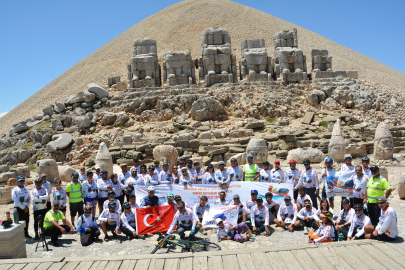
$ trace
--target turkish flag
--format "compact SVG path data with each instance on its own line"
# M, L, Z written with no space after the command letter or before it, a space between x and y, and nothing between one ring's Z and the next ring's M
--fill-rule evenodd
M175 213L174 205L166 205L164 206L155 207L147 208L136 208L136 222L137 222L136 226L138 235L153 233L157 233L156 227L161 232L167 232L173 220Z

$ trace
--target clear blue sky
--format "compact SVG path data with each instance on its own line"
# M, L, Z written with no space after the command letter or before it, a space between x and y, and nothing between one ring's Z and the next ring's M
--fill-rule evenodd
M85 57L112 39L147 17L178 1L166 0L131 1L127 0L89 0L0 0L0 57L1 61L0 72L1 84L0 114L12 109ZM387 0L383 1L367 0L333 0L313 1L291 0L287 1L259 0L237 0L236 2L258 9L305 28L405 73L404 45L405 41L405 0Z

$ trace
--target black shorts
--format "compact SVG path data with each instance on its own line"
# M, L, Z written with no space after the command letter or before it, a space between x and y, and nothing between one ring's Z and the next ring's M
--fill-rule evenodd
M392 238L386 235L387 234L378 235L376 236L372 233L370 236L370 238L375 240L382 241L395 241L396 239L397 238Z
M79 202L73 203L70 203L70 215L71 217L75 217L78 212L79 216L84 214L83 203L83 201Z
M116 228L116 224L112 224L112 225L106 222L106 230L109 231L113 232Z
M99 198L97 199L99 207L103 208L104 203L107 199L107 197L105 198Z

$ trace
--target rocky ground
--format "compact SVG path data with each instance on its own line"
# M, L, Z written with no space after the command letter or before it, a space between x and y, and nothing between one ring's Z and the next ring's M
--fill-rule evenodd
M60 240L61 247L56 247L50 246L50 252L43 251L41 247L39 251L35 252L36 241L32 240L26 240L27 256L32 257L78 256L89 256L147 254L152 251L156 242L157 235L150 235L144 240L138 240L136 239L129 241L122 235L116 239L112 239L108 242L94 243L87 247L82 247L80 243L80 235L76 233L72 235L68 234L63 236ZM267 236L263 235L259 236L257 242L249 242L241 244L233 241L223 241L220 245L222 249L259 248L265 246L302 244L307 243L307 239L302 230L297 230L291 233L272 224L272 236ZM388 167L388 173L389 181L394 190L389 200L391 205L397 212L399 231L399 241L403 241L401 237L405 234L405 202L399 199L398 194L396 190L400 174L405 172L405 167L402 166ZM198 232L197 236L203 238L207 238L216 243L216 230L209 230L207 237ZM0 216L5 216L5 212L13 209L12 203L0 208ZM338 215L340 208L340 197L337 197L335 204L339 206L334 208L334 216ZM31 213L31 221L29 230L31 235L34 236L33 225L33 216ZM314 168L320 171L321 167L315 164ZM179 248L175 250L170 250L170 252L181 252ZM166 250L161 250L158 252L166 252ZM33 184L28 187L32 188ZM283 169L286 167L284 163Z

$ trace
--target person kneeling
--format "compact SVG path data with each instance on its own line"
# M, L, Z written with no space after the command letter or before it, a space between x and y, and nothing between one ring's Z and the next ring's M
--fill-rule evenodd
M103 211L99 217L100 225L105 236L104 241L109 241L109 237L107 233L107 231L111 231L113 234L113 238L117 237L117 233L119 233L120 223L120 214L117 209L117 205L115 201L110 201L108 204L108 209L103 210Z
M234 226L230 223L219 218L218 217L215 221L218 228L217 234L218 242L220 242L223 240L233 240L242 243L249 240L251 241L255 241L256 239L255 235L254 235L245 223L239 223L238 225ZM249 237L243 237L241 234L243 233L246 232Z
M347 235L347 241L349 241L357 239L363 239L365 238L365 234L370 234L374 231L374 227L375 226L371 225L371 221L370 218L363 213L363 205L361 204L357 204L354 206L355 212L355 216L352 218L351 223L348 234ZM355 235L352 237L353 233Z
M304 227L304 234L308 234L308 228L317 229L316 221L320 220L319 219L317 215L316 216L317 209L312 207L311 202L308 198L304 202L304 208L300 210L299 214L298 212L298 217L302 226Z
M72 226L59 209L59 201L54 201L53 204L53 209L48 211L44 218L43 228L45 229L45 235L47 236L51 236L51 242L53 246L57 247L58 245L57 241L59 235L69 233L73 234L74 230ZM62 220L63 225L59 225L59 220Z
M178 222L177 232L180 236L181 240L185 238L185 231L191 230L191 231L190 235L194 236L199 230L200 228L197 224L197 222L194 214L191 209L186 209L185 207L185 203L182 201L177 202L178 210L175 215L167 233L169 236L173 231Z
M294 232L294 228L298 228L301 224L299 220L297 220L298 213L296 204L291 203L291 198L288 194L284 198L285 203L280 206L277 216L277 219L274 219L274 223L279 226L283 228L287 229L291 232Z
M141 239L145 239L145 235L137 235L136 230L136 225L135 212L136 210L131 208L131 204L128 202L124 202L123 207L124 211L121 216L121 221L122 221L119 233L123 232L127 237L128 241L129 240L136 238Z
M89 240L92 240L96 242L101 241L99 238L100 235L100 231L98 227L97 222L92 214L93 208L90 204L87 204L84 209L84 214L78 219L77 226L77 230L80 234L80 237L82 246L86 246L89 244Z
M320 227L314 232L315 231L309 231L308 236L309 242L316 244L317 243L333 242L335 238L335 230L334 225L332 220L331 220L333 215L328 211L324 211L321 215L322 221L322 223Z

